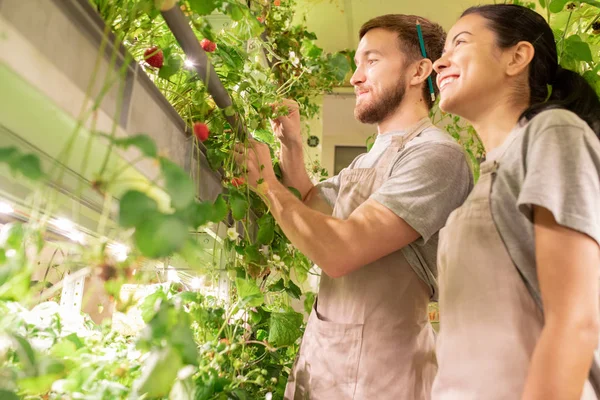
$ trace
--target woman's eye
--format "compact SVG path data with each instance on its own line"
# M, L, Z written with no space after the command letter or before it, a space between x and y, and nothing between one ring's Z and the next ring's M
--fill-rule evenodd
M462 43L466 43L464 42L466 41L459 39L455 42L455 47Z
M371 65L378 61L379 60L373 59L371 59L367 61L369 65Z

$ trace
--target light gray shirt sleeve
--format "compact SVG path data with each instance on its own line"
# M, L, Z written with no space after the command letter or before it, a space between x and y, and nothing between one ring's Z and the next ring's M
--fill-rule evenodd
M388 208L404 220L421 235L418 244L424 244L438 231L444 226L449 214L463 203L471 189L473 184L472 174L464 152L458 144L448 141L422 143L407 148L395 162L386 181L376 192L372 194L371 198Z
M323 199L327 202L329 206L333 208L337 199L339 193L340 187L340 175L336 175L325 180L320 182L315 185L319 191L319 193Z
M535 132L529 139L526 153L525 174L518 200L519 211L533 223L533 205L547 208L553 215L558 224L588 235L600 244L600 143L591 131L576 125L554 125Z

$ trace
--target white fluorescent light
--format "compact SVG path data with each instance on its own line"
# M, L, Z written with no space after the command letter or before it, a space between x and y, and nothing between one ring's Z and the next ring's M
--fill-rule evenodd
M167 280L171 282L179 283L181 281L176 270L171 266L168 267L167 276Z
M193 289L200 289L203 283L203 279L198 277L194 277L191 281L191 284L190 284Z
M129 252L129 248L126 245L119 243L114 242L109 244L108 245L109 250L114 257L115 257L116 261L121 262L126 260Z
M5 214L9 214L14 212L14 208L9 204L5 202L0 202L0 213Z

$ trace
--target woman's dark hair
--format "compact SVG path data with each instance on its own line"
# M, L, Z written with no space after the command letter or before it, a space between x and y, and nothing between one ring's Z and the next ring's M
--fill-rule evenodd
M530 106L520 117L529 120L539 113L547 109L560 108L570 110L586 121L599 138L600 136L600 100L594 90L584 78L575 72L560 67L558 63L557 51L553 33L549 25L540 14L525 7L509 4L497 4L471 7L461 15L477 14L485 18L488 22L488 27L496 34L497 45L501 48L509 48L522 41L527 41L533 45L535 52L529 68ZM552 87L550 97L548 90L548 84Z

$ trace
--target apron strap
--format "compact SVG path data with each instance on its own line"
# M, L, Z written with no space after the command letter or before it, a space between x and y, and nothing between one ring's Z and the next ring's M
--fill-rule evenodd
M425 129L429 128L433 125L428 117L425 117L407 129L407 131L404 135L398 136L394 136L390 145L383 155L381 157L377 163L377 168L388 168L391 160L399 151L403 150L406 144L423 132Z

